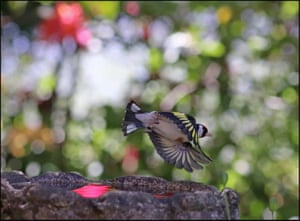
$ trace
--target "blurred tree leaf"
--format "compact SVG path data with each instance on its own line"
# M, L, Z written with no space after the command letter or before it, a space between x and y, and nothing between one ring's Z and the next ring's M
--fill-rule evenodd
M56 86L56 76L52 74L48 74L41 78L38 85L38 90L40 94L46 95L52 93Z
M285 101L289 103L293 103L297 101L298 99L298 94L295 89L291 87L287 87L282 93L282 96Z
M289 19L298 14L299 12L299 1L285 1L282 3L281 10L281 17L284 19Z
M96 16L102 17L108 19L114 19L118 16L120 9L120 2L118 1L80 1L81 3L92 15L98 17Z
M222 43L218 41L208 40L202 40L200 44L200 52L205 56L214 57L218 58L223 56L225 52L225 47Z
M11 11L17 16L18 16L24 13L25 9L27 5L28 1L8 1L7 3Z
M152 48L150 49L149 62L149 67L152 73L154 73L158 71L163 63L163 58L160 50L156 48Z

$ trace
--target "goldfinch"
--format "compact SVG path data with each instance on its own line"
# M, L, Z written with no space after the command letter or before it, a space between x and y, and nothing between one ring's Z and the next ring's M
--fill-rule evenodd
M134 101L130 101L127 105L124 119L123 120L122 129L124 136L125 136L141 128L145 129L154 145L156 150L161 157L170 164L174 165L178 168L183 168L191 173L195 169L203 169L202 164L206 164L212 161L202 150L199 143L199 138L209 135L206 127L202 124L198 124L192 116L183 113L175 112L161 112L157 111L147 112L142 110Z

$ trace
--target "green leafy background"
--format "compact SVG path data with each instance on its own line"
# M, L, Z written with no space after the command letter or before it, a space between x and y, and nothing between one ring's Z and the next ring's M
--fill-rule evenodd
M22 170L30 177L49 171L74 171L93 179L108 179L126 175L142 175L159 176L169 180L191 180L217 186L220 190L225 186L236 190L240 197L241 219L269 218L270 211L275 211L276 218L287 219L299 216L299 164L298 84L299 80L298 65L298 42L299 34L298 23L299 3L295 1L251 2L235 2L197 1L185 2L161 1L157 2L79 1L84 10L87 26L92 32L94 43L86 48L69 49L65 44L47 44L37 41L36 31L45 9L54 9L55 1L1 1L2 36L1 53L1 171ZM140 131L126 137L122 135L121 124L127 102L132 99L136 100L145 110L178 111L188 113L207 126L213 137L200 139L203 149L214 161L203 170L189 173L166 164L156 153L147 135ZM57 53L62 51L60 59L56 59Z

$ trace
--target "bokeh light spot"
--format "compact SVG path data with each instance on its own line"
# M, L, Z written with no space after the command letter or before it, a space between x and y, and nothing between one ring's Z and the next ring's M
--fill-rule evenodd
M27 176L31 177L39 175L41 171L41 167L39 163L37 162L32 161L32 162L29 163L26 167L25 171Z
M103 169L104 169L102 164L98 161L94 161L92 162L88 165L87 170L88 176L93 177L98 177L103 173Z

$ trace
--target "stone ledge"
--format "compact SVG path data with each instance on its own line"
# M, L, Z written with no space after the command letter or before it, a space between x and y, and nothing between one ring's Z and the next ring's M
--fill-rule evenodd
M1 219L131 219L223 219L239 219L240 217L238 206L239 202L238 194L234 191L226 188L220 192L216 187L189 181L167 181L158 177L128 176L120 177L110 180L89 180L75 173L51 172L35 177L29 178L20 172L14 171L12 172L1 172ZM83 197L72 191L90 184L111 186L111 190L96 198L89 198Z

